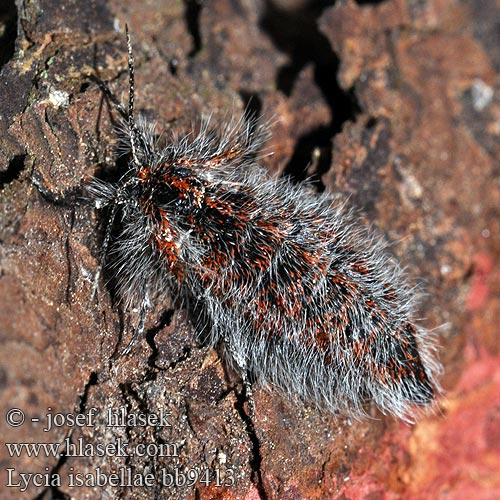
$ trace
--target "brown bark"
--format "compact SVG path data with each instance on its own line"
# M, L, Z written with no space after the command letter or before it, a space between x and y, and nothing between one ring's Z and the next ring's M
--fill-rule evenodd
M7 467L23 473L55 472L65 481L70 473L109 474L122 468L140 473L200 467L226 474L233 469L235 484L227 488L201 484L181 488L151 487L29 486L25 498L112 498L423 499L440 497L485 499L500 496L500 368L497 319L500 314L500 170L498 160L500 46L495 24L500 12L494 1L453 3L447 0L362 2L344 1L321 9L303 2L277 3L220 0L216 2L134 1L19 1L2 13L0 127L0 411L2 498L18 498L19 488L7 488ZM275 116L269 148L276 153L264 160L271 172L291 175L298 181L314 173L318 187L349 195L352 203L394 243L393 248L415 281L423 280L426 291L419 313L428 328L439 327L446 395L437 405L438 412L412 427L375 413L376 419L361 423L335 418L309 406L285 400L277 393L255 388L256 416L252 429L237 376L226 369L216 352L197 346L185 311L164 314L161 305L148 322L148 334L128 357L113 357L130 337L130 320L112 300L112 287L101 286L95 301L89 300L102 237L102 221L92 207L78 199L82 184L98 170L114 167L115 113L90 75L109 82L117 96L127 96L125 22L132 33L136 58L136 106L158 122L183 130L202 112L212 112L217 120L248 103L265 116ZM73 427L71 441L88 443L179 444L178 456L90 457L10 456L4 443L60 443L68 434L68 426L43 432L45 413L88 414L94 407L100 417L94 426ZM170 427L141 426L105 427L105 410L122 407L131 415L169 413ZM17 428L7 425L4 417L10 408L22 408L28 421Z

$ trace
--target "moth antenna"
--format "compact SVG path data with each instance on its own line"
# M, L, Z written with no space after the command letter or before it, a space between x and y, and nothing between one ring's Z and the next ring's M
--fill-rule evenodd
M129 95L128 118L128 122L130 137L130 143L133 162L136 167L140 166L137 155L137 129L134 117L134 93L135 95L134 86L135 81L134 70L134 59L130 35L127 23L125 26L127 42L128 59L129 81Z

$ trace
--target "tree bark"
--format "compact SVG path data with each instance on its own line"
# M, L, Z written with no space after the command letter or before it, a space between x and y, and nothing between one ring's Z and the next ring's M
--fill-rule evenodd
M499 95L500 48L497 31L498 7L494 2L409 0L319 2L170 0L65 2L9 0L0 17L3 33L0 40L0 336L0 385L2 498L19 498L19 473L37 473L23 494L30 498L237 499L397 499L460 498L473 491L476 499L500 497L500 353L497 318L500 314L500 238ZM128 356L117 356L130 338L135 322L122 308L106 274L93 301L90 294L106 220L82 197L84 184L94 175L116 169L116 126L119 116L95 80L107 81L117 97L127 105L128 83L125 22L131 33L136 59L136 108L163 127L185 132L201 113L212 113L215 122L247 108L271 123L270 155L262 161L273 175L290 175L297 183L312 175L314 188L347 196L365 220L379 228L415 283L423 284L426 292L417 315L439 338L445 394L437 403L435 412L411 426L373 411L374 420L355 422L329 415L305 404L286 400L276 391L254 387L255 417L251 420L239 378L221 360L218 353L197 344L188 313L160 303L148 319L145 337ZM89 456L70 447L63 455L15 453L5 443L62 443L67 437L74 447L85 443ZM144 476L154 474L154 485L128 486L128 473ZM21 409L27 420L21 425L7 424L6 417L13 408ZM163 417L162 425L141 425L138 415ZM193 486L178 484L187 477L201 479ZM109 412L126 420L111 426ZM120 455L120 442L137 453ZM83 420L71 427L69 420L80 413ZM108 483L112 473L118 474L118 487ZM93 487L100 473L108 484ZM70 485L79 473L86 483ZM111 448L98 454L100 444Z

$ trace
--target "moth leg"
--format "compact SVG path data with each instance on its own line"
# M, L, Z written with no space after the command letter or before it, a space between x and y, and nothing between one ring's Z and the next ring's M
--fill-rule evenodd
M51 191L45 187L42 180L35 174L33 174L31 181L41 195L52 204L60 206L70 206L72 207L80 203L81 199L80 188L72 188L65 192L61 194L56 193Z
M252 384L248 376L248 366L246 360L242 355L236 348L231 340L226 336L224 336L224 342L230 355L236 364L239 370L242 380L245 395L248 402L250 420L251 419L253 422L255 414L255 404L253 396Z
M100 276L105 265L105 261L107 253L111 240L113 224L117 213L118 206L115 202L112 206L110 215L106 227L104 239L101 248L99 260L94 277L93 282L89 304L91 304L95 297L98 288Z
M140 306L138 320L132 339L123 351L120 356L124 356L130 353L132 349L137 343L143 335L145 327L145 324L148 312L151 310L152 306L147 290L142 299Z

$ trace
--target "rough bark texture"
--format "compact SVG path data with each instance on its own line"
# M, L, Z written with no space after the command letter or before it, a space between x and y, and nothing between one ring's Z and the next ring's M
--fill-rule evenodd
M499 6L495 2L432 0L341 1L309 6L304 2L279 2L170 0L9 1L0 13L0 335L0 412L2 499L19 498L19 488L7 487L7 468L14 468L13 483L19 473L54 473L63 479L62 486L29 486L23 498L358 499L499 498L500 492L500 349L497 335L500 312L500 78ZM125 21L133 36L136 59L137 107L164 124L183 129L201 112L212 112L217 119L248 104L258 113L275 117L267 165L274 174L285 173L299 181L313 173L319 189L343 192L388 238L415 281L422 280L427 292L419 311L429 328L439 327L446 396L439 401L437 414L410 426L375 413L376 419L362 423L345 421L283 399L277 393L255 389L256 412L254 429L249 421L238 377L226 370L217 353L196 345L186 313L159 311L149 319L147 336L128 357L114 357L130 336L130 321L113 301L112 287L101 286L95 301L89 302L103 226L94 209L78 200L83 182L100 169L114 167L114 111L90 75L109 81L116 95L127 97ZM103 418L105 409L123 407L128 415L169 413L170 427L141 426L107 427L101 417L94 426L73 427L72 443L151 443L178 444L178 457L138 456L29 457L26 452L11 458L5 443L59 443L69 434L69 426L43 432L45 413L86 414L94 407ZM233 470L235 484L228 488L200 483L193 487L68 487L68 474L129 470L140 473L174 470L185 473L195 467L219 471L223 480ZM19 427L8 426L4 417L10 408L23 409L27 421Z

